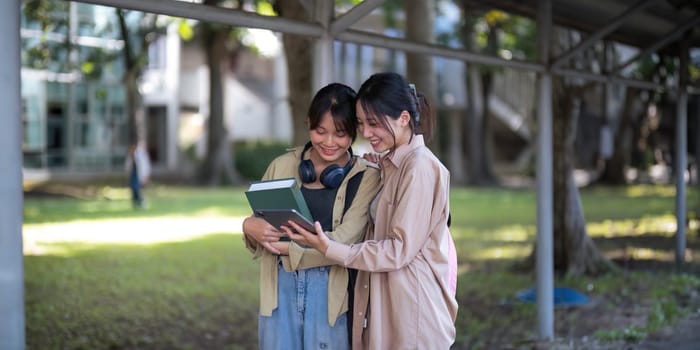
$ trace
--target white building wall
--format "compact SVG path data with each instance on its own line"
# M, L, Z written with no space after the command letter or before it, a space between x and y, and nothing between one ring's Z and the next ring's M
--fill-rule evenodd
M164 149L160 152L165 158L158 166L173 171L177 166L178 127L180 116L180 62L181 42L177 29L177 24L171 24L168 28L167 33L161 43L157 43L164 52L162 54L164 58L163 65L147 70L144 74L142 85L144 104L145 108L157 106L165 107L166 117L163 125L159 125L163 130L164 140L163 145Z
M167 54L166 59L168 63L166 70L167 71L165 84L167 90L172 98L167 105L166 146L165 154L166 156L166 169L173 170L177 167L178 143L178 132L180 117L180 103L178 97L178 91L180 76L180 62L181 42L179 37L177 25L172 24L168 29L168 33L166 45Z

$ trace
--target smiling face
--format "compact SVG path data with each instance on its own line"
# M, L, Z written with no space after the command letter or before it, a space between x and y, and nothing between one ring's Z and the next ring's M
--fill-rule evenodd
M311 152L311 156L314 162L325 165L333 163L343 166L348 162L347 152L352 142L351 136L345 130L338 130L330 111L326 111L323 115L320 121L316 127L310 130L310 138L314 152Z
M382 120L372 114L365 111L360 101L358 101L356 107L360 135L369 141L374 151L378 153L382 153L388 150L392 150L399 146L408 143L412 132L408 123L408 113L403 111L397 119L385 116Z

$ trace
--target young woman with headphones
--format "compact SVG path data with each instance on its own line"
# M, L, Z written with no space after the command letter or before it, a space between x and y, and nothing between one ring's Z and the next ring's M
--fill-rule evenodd
M258 322L260 349L350 349L348 329L351 325L348 312L351 303L348 284L354 281L348 269L325 257L316 250L291 242L279 241L285 234L261 219L252 216L245 219L243 226L245 244L260 261L260 312ZM316 92L308 111L309 142L273 160L263 176L263 180L294 177L302 185L301 190L314 219L332 239L348 244L356 243L362 239L368 222L369 203L376 193L380 182L379 172L366 161L352 154L351 145L357 136L357 118L355 112L355 93L350 87L333 82Z
M316 222L316 233L311 233L292 223L297 232L284 229L295 242L316 248L327 257L344 265L359 270L356 281L352 341L352 349L449 349L456 337L455 321L458 307L455 297L457 265L454 243L448 228L449 212L449 172L426 146L423 135L430 137L433 116L423 95L416 92L415 87L397 73L379 73L371 76L358 90L356 107L361 135L368 140L375 152L383 154L379 160L382 174L382 188L370 205L371 224L364 241L351 245L330 239Z

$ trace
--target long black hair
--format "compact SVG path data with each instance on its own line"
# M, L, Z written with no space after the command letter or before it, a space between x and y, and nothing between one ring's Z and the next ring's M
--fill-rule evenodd
M344 132L350 136L353 142L356 140L358 124L356 114L355 102L356 94L354 90L346 85L338 83L331 83L320 89L313 98L308 111L307 115L309 122L309 131L317 128L321 121L324 114L329 110L337 130Z
M384 128L393 134L386 118L398 119L403 110L410 114L410 125L414 135L424 135L427 141L432 137L433 125L433 119L432 111L425 96L421 93L401 75L393 72L375 73L363 83L357 93L357 98L364 113L376 117Z

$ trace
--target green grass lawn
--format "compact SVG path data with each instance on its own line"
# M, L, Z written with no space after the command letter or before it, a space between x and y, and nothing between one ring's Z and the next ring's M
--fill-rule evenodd
M40 248L25 253L27 346L31 349L252 349L257 347L257 320L258 286L257 265L243 246L238 226L184 239L141 242L122 241L118 236L135 233L115 231L116 223L129 219L156 219L163 222L184 218L200 219L204 223L215 218L244 216L250 213L241 188L194 188L150 186L145 193L150 207L145 210L132 210L125 188L93 187L90 197L81 199L27 194L24 205L24 231L28 235L35 230L67 225L100 224L95 236L113 235L115 242L39 240L32 243ZM574 287L587 293L592 301L588 307L576 309L556 309L556 337L577 341L587 336L597 342L638 341L650 332L669 325L695 303L700 281L696 269L683 274L639 267L642 261L655 261L654 268L672 263L675 226L673 187L635 186L620 188L595 188L582 190L582 196L589 232L604 251L625 265L624 273L593 278L556 280L556 284ZM451 195L452 229L460 259L458 334L456 348L486 349L525 344L535 337L536 317L533 306L512 302L516 292L534 285L534 275L512 271L509 266L529 255L535 233L535 194L532 190L454 188ZM697 221L692 219L688 237L691 265L699 264ZM136 229L138 235L164 234L155 225ZM688 208L693 211L698 204L697 192L691 191L688 197Z

